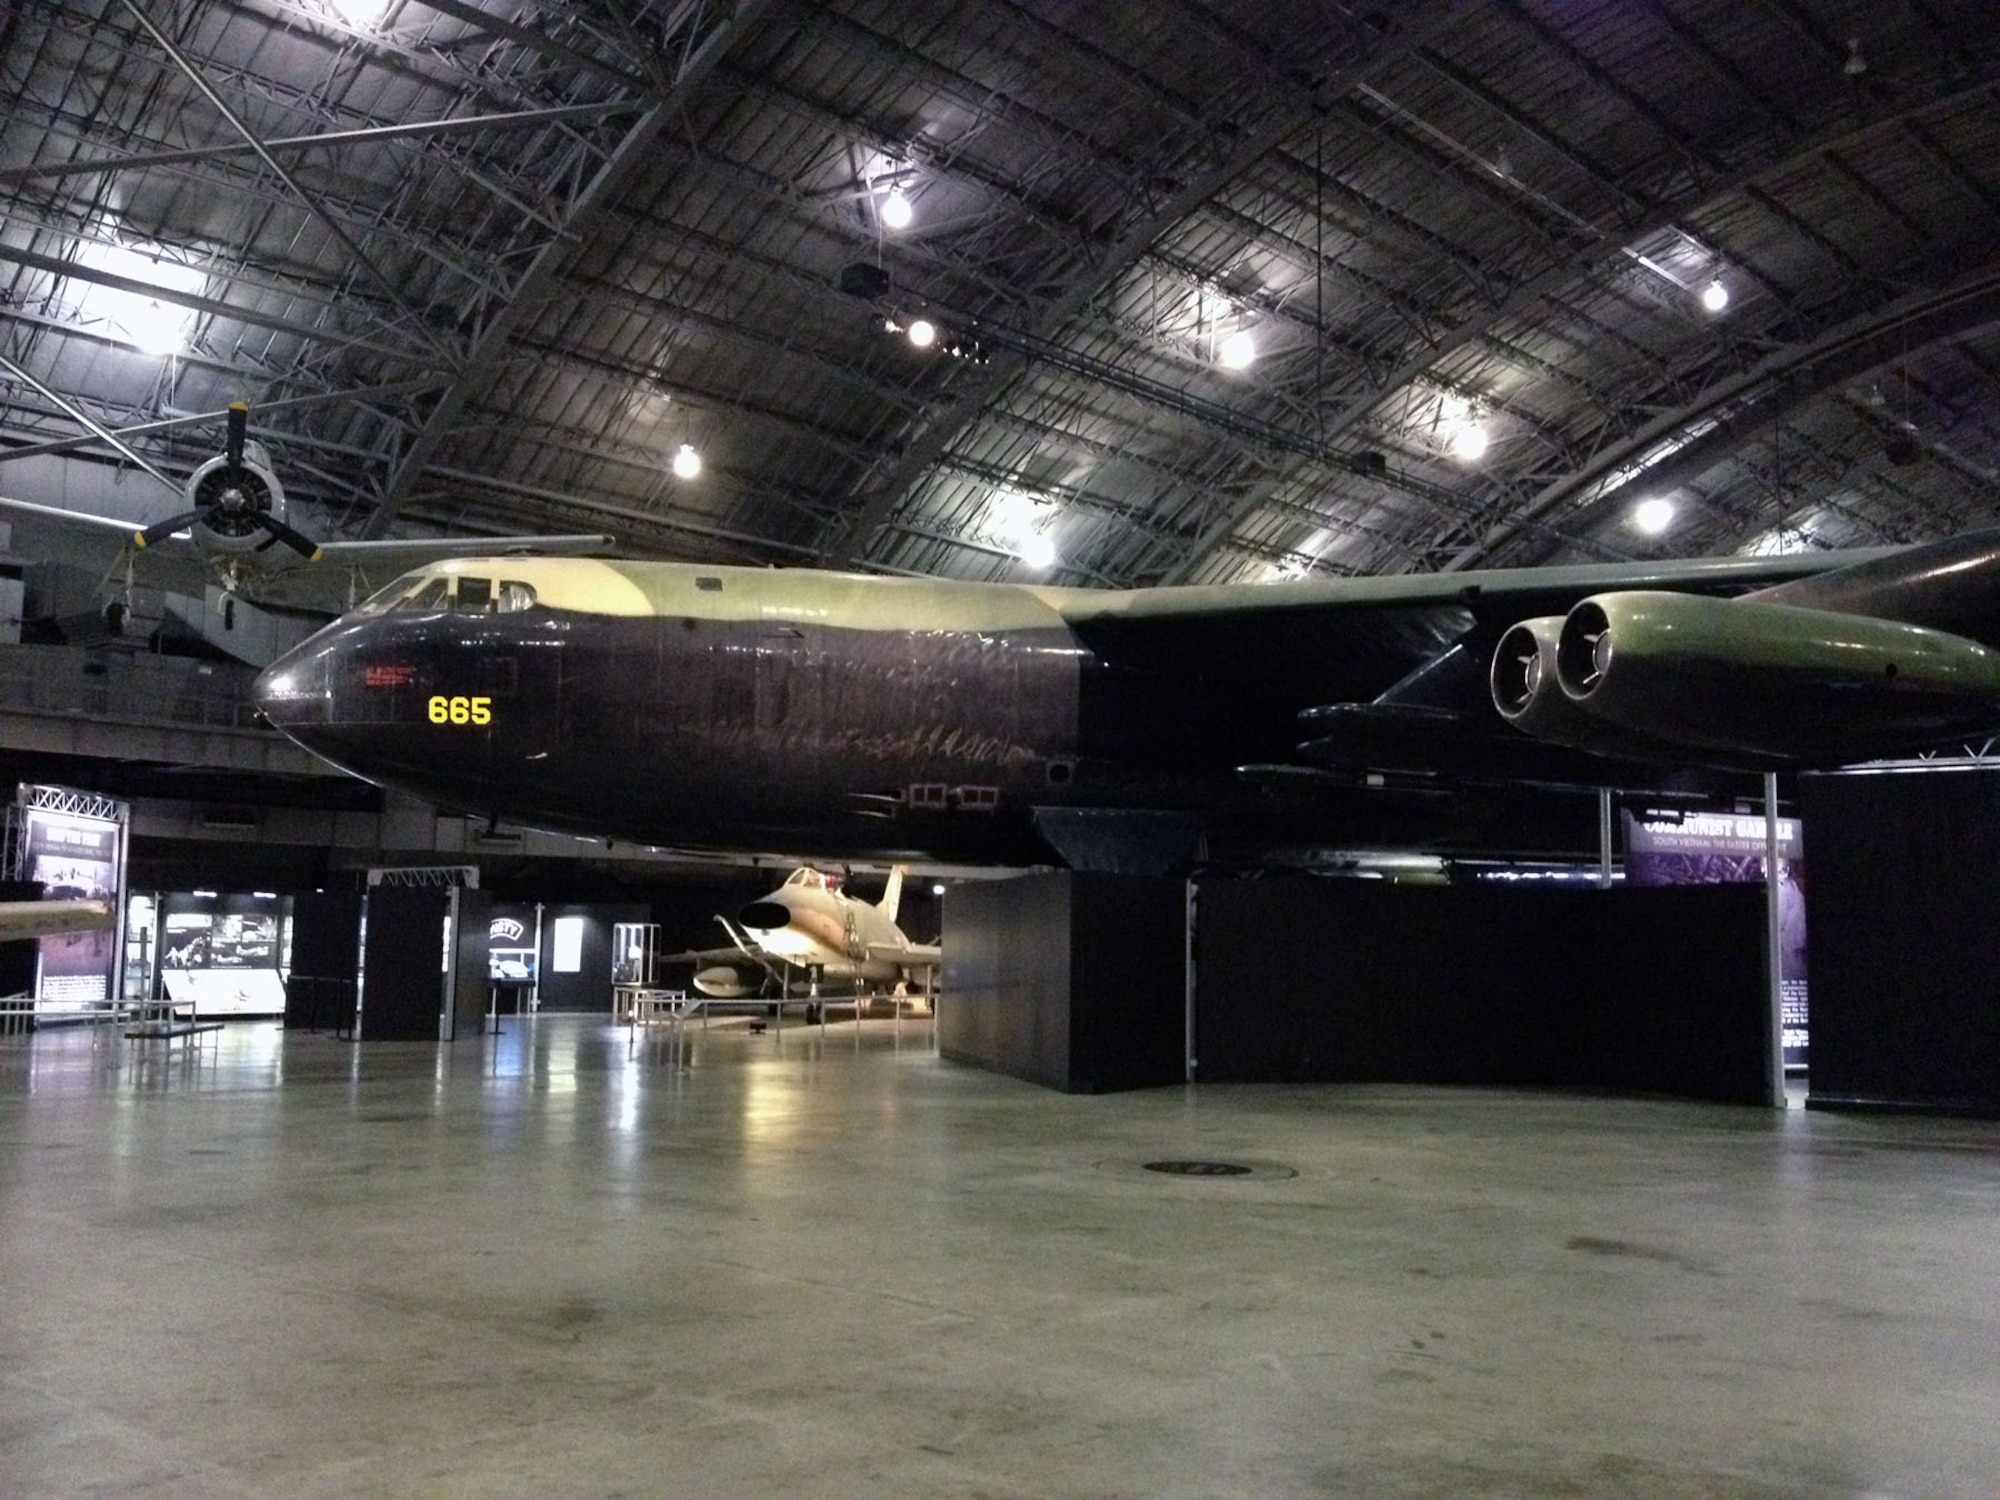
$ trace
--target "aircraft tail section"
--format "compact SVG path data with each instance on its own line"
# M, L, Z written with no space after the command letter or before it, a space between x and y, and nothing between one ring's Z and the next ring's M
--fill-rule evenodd
M898 910L906 866L899 864L892 866L885 892L878 905L878 909L893 923L897 920Z

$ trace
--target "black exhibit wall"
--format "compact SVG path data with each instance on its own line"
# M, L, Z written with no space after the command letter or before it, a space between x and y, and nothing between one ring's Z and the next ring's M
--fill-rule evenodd
M490 983L489 948L494 899L490 892L463 887L457 891L456 947L453 1000L454 1039L481 1035L489 1003Z
M0 943L0 997L33 993L35 985L39 938ZM43 885L40 881L19 880L0 880L0 900L11 901L40 900L43 896Z
M1763 887L1733 886L1561 891L1492 885L1430 888L1301 877L1275 880L1202 882L1197 898L1197 1080L1204 1082L1390 1082L1607 1088L1742 1103L1769 1104L1769 1010Z
M641 905L617 905L549 903L544 905L542 946L539 955L540 1009L544 1011L601 1011L610 1014L612 966L612 927L618 923L651 921L648 907ZM561 951L559 929L566 920L578 922L574 969L558 967L558 959L572 956Z
M1102 1092L1180 1082L1184 1075L1185 995L1184 930L1185 886L1182 881L1068 872L959 884L951 892L944 911L944 962L938 1018L939 1049L945 1058L1009 1074L1068 1092Z
M289 1028L332 1029L352 1022L360 957L360 929L364 898L358 891L302 892L293 898L291 961L284 1025Z
M377 886L368 892L364 986L357 1037L361 1040L439 1040L444 990L444 924L447 916L449 892L443 888Z
M2000 824L2000 773L1985 770L1801 776L1801 812L1807 838L1810 928L1808 963L1812 1044L1809 1107L1902 1109L2000 1118Z

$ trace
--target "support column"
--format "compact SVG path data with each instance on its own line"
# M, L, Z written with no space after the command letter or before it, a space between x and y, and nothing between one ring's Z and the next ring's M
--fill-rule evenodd
M1197 886L1190 878L1185 885L1184 946L1185 980L1184 1001L1184 1042L1185 1082L1196 1082L1197 1062L1197 1014L1196 1007L1197 985L1196 952Z
M1597 790L1599 861L1597 884L1600 889L1610 889L1613 883L1612 788L1600 786Z
M1769 1064L1769 1102L1773 1107L1786 1108L1783 1039L1781 895L1777 778L1776 773L1764 773L1764 809L1765 831L1764 863L1766 894L1766 958L1769 1013L1768 1038Z

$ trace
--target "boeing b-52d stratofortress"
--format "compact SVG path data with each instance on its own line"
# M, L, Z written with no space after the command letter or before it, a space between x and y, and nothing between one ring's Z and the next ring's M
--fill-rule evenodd
M274 664L257 684L264 714L303 745L356 774L454 808L653 844L872 858L1171 869L1198 857L1251 860L1350 833L1374 792L1516 782L1635 785L1634 763L1756 771L1838 764L1959 744L2000 726L2000 530L1905 549L1228 586L1106 591L624 561L510 558L444 561L412 573Z
M720 999L753 998L772 987L789 996L791 971L799 970L814 995L824 983L851 991L881 993L899 986L928 991L942 959L938 945L913 943L896 923L905 868L894 866L879 904L850 897L833 878L807 865L796 870L775 890L744 908L734 924L718 915L734 946L669 955L667 962L695 963L694 986L701 994Z

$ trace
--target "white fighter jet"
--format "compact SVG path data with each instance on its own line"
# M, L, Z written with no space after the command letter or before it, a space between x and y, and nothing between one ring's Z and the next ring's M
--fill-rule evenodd
M850 896L839 888L839 880L806 865L794 871L776 890L743 908L735 923L717 915L734 946L672 955L669 961L695 962L694 987L703 994L717 999L751 999L761 995L774 980L780 994L790 994L794 973L803 977L807 994L818 995L821 984L831 981L855 993L891 991L915 985L927 990L942 960L939 945L913 943L896 922L905 869L893 866L882 901L873 904Z

